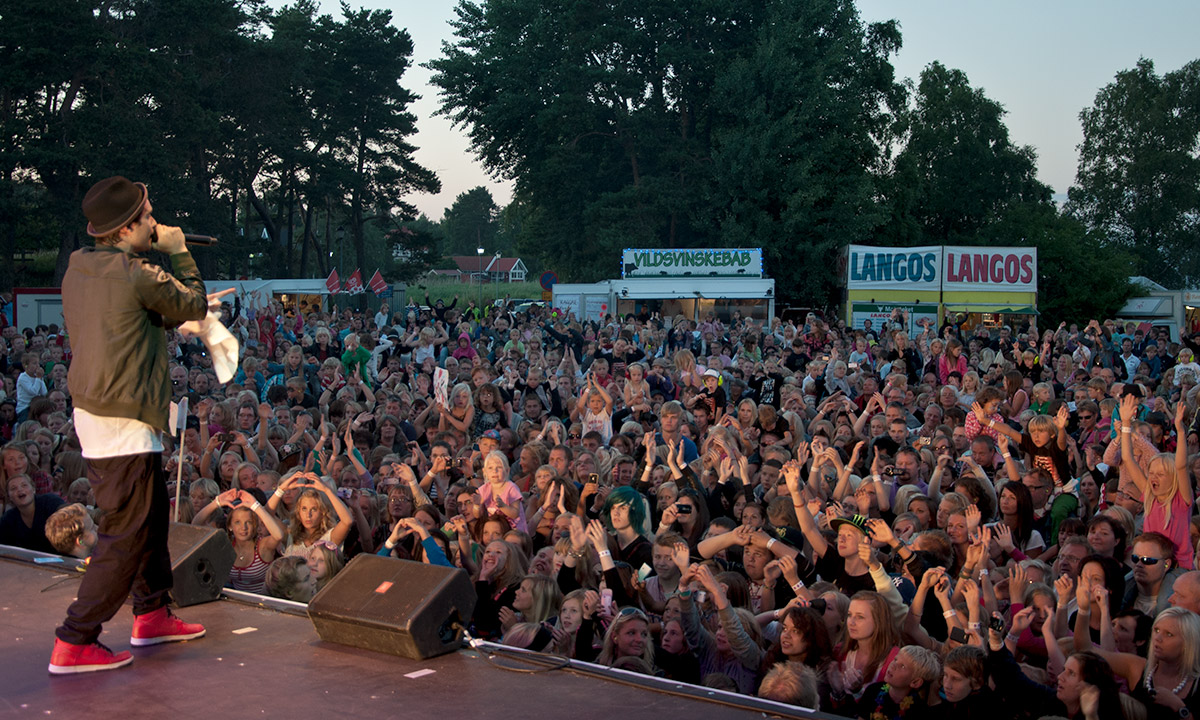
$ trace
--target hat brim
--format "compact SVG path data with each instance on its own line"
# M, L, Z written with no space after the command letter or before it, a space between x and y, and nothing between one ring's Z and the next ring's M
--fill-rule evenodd
M86 228L87 235L94 237L102 237L110 234L114 231L131 223L138 215L145 205L148 194L146 184L139 182L133 184L140 190L140 200L126 216L98 228L89 222Z
M869 532L863 527L856 524L850 520L845 518L837 518L830 521L830 528L836 531L839 530L842 525L847 525L862 533L869 538Z

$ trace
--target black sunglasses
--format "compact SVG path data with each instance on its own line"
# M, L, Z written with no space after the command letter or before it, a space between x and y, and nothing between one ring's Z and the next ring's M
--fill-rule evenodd
M1131 562L1134 564L1141 564L1150 567L1157 565L1162 559L1160 558L1141 556L1136 554L1131 554Z

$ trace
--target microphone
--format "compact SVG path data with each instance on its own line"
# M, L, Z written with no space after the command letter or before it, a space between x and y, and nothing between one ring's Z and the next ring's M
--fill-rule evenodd
M218 240L212 236L184 233L185 244L199 246L212 246L217 244ZM156 244L158 242L157 227L152 230L151 238L151 242Z

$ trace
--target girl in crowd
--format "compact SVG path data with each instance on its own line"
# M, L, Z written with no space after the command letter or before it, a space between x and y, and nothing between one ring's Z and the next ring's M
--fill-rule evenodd
M616 558L639 569L643 564L650 565L653 561L652 544L641 532L646 522L646 502L638 491L628 485L612 490L605 501L601 514L607 530L613 533L616 547Z
M556 581L550 576L542 574L527 574L521 581L514 594L511 608L503 607L499 612L502 625L506 630L518 621L538 624L543 623L553 623L558 616L563 600L563 596Z
M39 469L31 459L31 454L38 452L33 443L24 441L13 441L4 445L0 452L2 459L0 466L0 478L3 482L3 487L7 486L8 479L21 475L29 477L33 485L35 494L39 495L53 492L53 486L51 477Z
M217 496L194 517L193 524L200 525L206 524L213 512L220 508L227 509L226 529L236 554L236 558L231 569L229 586L236 590L258 593L265 593L265 581L267 570L276 555L276 549L284 537L284 531L272 513L245 490L231 489ZM268 533L264 536L260 531L264 526Z
M604 636L602 648L595 662L609 667L616 665L618 660L625 658L635 658L641 660L647 670L653 672L655 657L655 647L649 634L649 621L644 612L635 607L624 607L619 610L609 626Z
M816 673L821 697L829 697L828 675L835 661L833 646L823 615L826 601L821 600L806 607L796 602L790 603L785 609L770 612L771 617L778 617L777 623L778 639L767 654L764 663L764 668L771 667L777 662L783 661L799 663L813 668Z
M1160 453L1151 459L1146 474L1135 460L1130 436L1133 431L1133 421L1124 419L1137 417L1138 398L1128 393L1122 400L1120 426L1122 457L1121 469L1132 478L1143 498L1145 506L1145 521L1142 529L1148 532L1157 532L1169 538L1176 545L1175 560L1177 566L1189 570L1193 568L1194 548L1190 538L1190 518L1195 493L1189 475L1186 443L1181 440L1188 435L1184 420L1187 407L1184 402L1178 402L1175 418L1175 426L1179 440L1175 453Z
M758 680L764 654L761 645L761 632L752 614L746 609L732 607L726 592L726 587L717 581L706 564L691 565L685 581L694 581L708 593L718 618L719 628L712 634L702 625L692 591L682 592L682 624L689 646L695 648L700 661L701 674L720 673L730 677L741 693L753 693Z
M321 478L312 473L296 473L284 480L271 499L276 500L293 487L301 489L288 525L288 535L283 555L288 556L292 555L305 556L312 545L319 541L329 541L340 548L354 525L354 518L352 513L333 490L329 488ZM337 515L336 523L330 516L330 507Z
M1200 616L1181 607L1171 607L1162 611L1154 621L1148 657L1093 648L1087 638L1076 638L1076 647L1091 650L1108 662L1116 676L1125 682L1132 696L1144 705L1151 720L1176 720L1189 717L1200 711Z
M1045 548L1045 543L1039 532L1033 528L1034 522L1033 502L1029 489L1019 482L1010 481L1004 484L999 491L998 496L1001 519L995 528L998 541L993 551L995 558L997 550L1021 561L1027 557L1037 558Z
M345 564L342 554L332 542L326 541L320 541L313 545L308 554L307 559L311 573L315 581L316 591L320 591L344 568Z
M449 408L438 413L438 430L442 432L452 429L464 434L469 434L474 426L475 410L471 388L468 383L459 383L454 385L449 394Z
M524 513L523 500L520 489L509 478L509 467L508 460L502 452L494 449L484 460L482 472L485 482L479 489L479 497L482 507L489 513L499 512L508 518L514 528L523 532L529 532Z
M882 595L872 591L860 591L851 597L846 622L846 642L840 649L838 662L830 674L830 684L834 694L835 706L850 702L850 697L855 696L868 685L882 680L888 666L899 650L900 637L887 602Z
M515 548L502 540L495 540L486 545L475 584L477 600L472 622L472 634L483 639L495 640L502 636L501 611L506 608L512 612L517 589L526 573L526 560Z

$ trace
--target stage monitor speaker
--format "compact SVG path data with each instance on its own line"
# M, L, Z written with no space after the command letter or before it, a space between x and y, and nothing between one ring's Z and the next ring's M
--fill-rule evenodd
M319 592L308 605L308 613L320 638L326 641L416 659L423 659L455 651L461 644L461 632L453 626L460 623L465 626L471 618L476 602L474 587L466 573L461 569L364 554L356 557Z
M206 526L198 526L181 523L172 523L170 528L169 543L173 575L172 598L178 606L182 607L216 600L229 579L231 569L236 558L236 553L226 532Z

